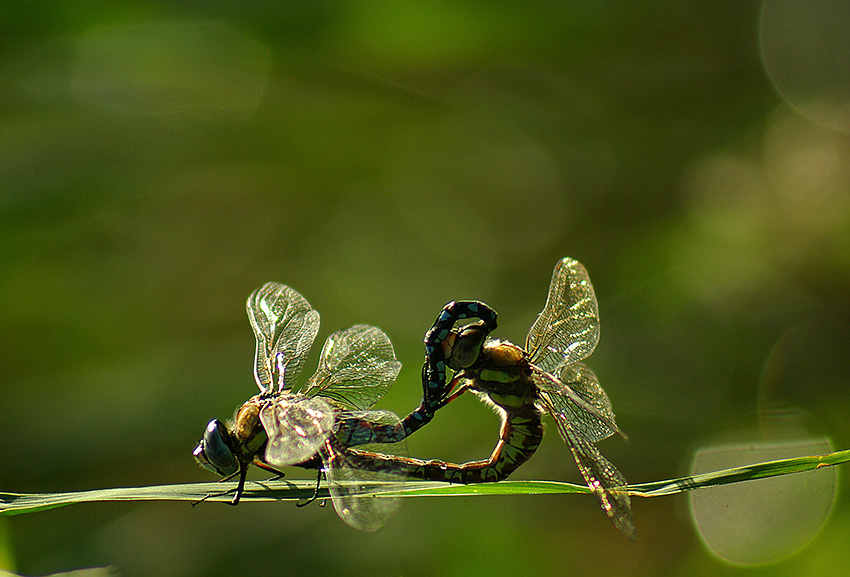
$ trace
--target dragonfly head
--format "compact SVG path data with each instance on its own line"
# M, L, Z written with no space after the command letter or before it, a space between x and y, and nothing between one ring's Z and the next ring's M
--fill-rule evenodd
M217 419L213 419L207 426L201 440L193 452L196 461L203 467L222 476L232 475L239 470L239 463L229 443L230 436L225 425Z
M441 344L446 364L452 369L456 371L471 367L478 359L485 341L490 332L483 321L477 321L467 325L453 329Z

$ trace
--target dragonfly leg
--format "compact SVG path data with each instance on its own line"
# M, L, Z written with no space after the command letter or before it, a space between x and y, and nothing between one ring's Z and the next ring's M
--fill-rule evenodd
M467 383L457 388L453 393L442 400L436 407L437 410L444 407L461 396L464 393L470 389L470 387ZM457 384L462 379L456 378L451 381L451 382L447 389L449 392L453 390Z
M296 503L296 507L302 507L306 506L315 501L318 497L321 481L324 475L324 471L321 469L319 469L317 475L316 484L312 496L304 502Z
M422 371L423 398L419 407L402 421L403 435L408 436L432 420L436 410L447 404L454 382L448 382L447 365L445 354L444 343L454 329L456 322L466 319L477 319L482 335L482 340L497 327L497 313L485 303L478 301L452 301L445 306L432 326L426 333L424 341L425 351L425 361Z
M240 469L234 473L218 480L217 482L220 483L229 481L238 475L239 475L239 483L235 491L236 493L234 499L228 504L237 505L244 489L245 478L247 474L247 467L240 467ZM233 489L229 489L218 493L212 493L205 496L201 499L192 503L193 507L211 498L226 495L235 490Z
M254 465L272 474L274 476L266 480L269 481L273 481L281 479L285 477L285 473L260 460L255 458L253 462Z
M239 479L234 498L230 503L233 506L237 506L239 502L242 495L244 491L244 487L246 479L248 468L247 466L242 466L239 472Z

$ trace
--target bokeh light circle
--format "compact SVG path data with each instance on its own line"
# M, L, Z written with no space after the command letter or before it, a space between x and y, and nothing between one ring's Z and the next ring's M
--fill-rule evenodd
M834 129L845 131L850 130L850 32L850 3L840 0L764 0L760 25L760 39L763 64L767 73L777 90L789 104L805 116L816 122Z

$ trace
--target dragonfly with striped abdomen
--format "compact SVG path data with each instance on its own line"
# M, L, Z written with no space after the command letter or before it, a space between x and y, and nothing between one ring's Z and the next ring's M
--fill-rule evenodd
M392 384L401 368L388 337L377 327L358 325L336 332L327 339L322 350L317 371L299 391L292 390L319 328L319 315L298 292L283 284L267 283L252 293L247 302L247 313L256 338L254 378L261 392L238 408L232 422L226 424L216 419L211 420L193 454L202 466L228 479L239 476L233 503L237 505L243 492L248 470L252 464L280 476L282 467L294 465L308 469L318 469L326 475L332 502L341 518L356 528L370 530L378 529L397 506L394 498L366 499L360 497L364 483L392 475L391 471L383 472L379 463L365 466L373 449L390 454L403 453L404 426L392 412L371 410ZM363 446L361 451L352 453L351 446ZM394 432L393 438L383 436L382 431Z
M423 376L425 398L420 409L429 416L468 390L484 401L495 407L502 417L500 439L489 459L461 464L375 456L409 477L458 483L477 483L503 480L532 456L543 438L542 414L551 415L561 436L569 448L585 481L598 498L605 513L624 535L634 539L635 531L625 477L596 448L595 443L616 433L625 436L616 425L610 401L594 374L582 361L592 353L598 343L600 330L597 300L586 269L576 260L565 258L556 265L550 285L546 304L529 331L524 347L488 337L496 325L496 312L485 304L477 301L454 301L444 308L425 338L426 360ZM479 319L463 326L457 326L462 319ZM454 372L450 379L447 368Z
M257 338L255 378L262 392L244 404L229 427L213 419L194 453L201 465L222 475L239 476L235 504L242 492L248 467L252 464L276 473L286 464L325 470L332 501L339 515L352 526L370 531L379 528L395 506L392 498L362 499L363 482L375 478L410 478L465 483L503 480L534 454L543 436L542 414L552 415L581 472L616 528L633 539L634 525L624 476L593 445L616 432L625 437L615 423L610 401L591 370L581 363L595 348L599 338L598 309L594 292L584 266L571 259L562 259L555 268L546 304L529 332L525 348L488 337L497 325L495 311L479 301L455 301L445 307L425 337L426 358L422 373L424 395L420 407L402 421L389 412L369 410L391 385L399 369L387 337L375 327L359 326L331 335L323 350L319 371L298 394L290 390L318 329L318 313L294 290L269 282L248 300L248 313ZM435 412L468 390L497 408L502 417L500 440L489 459L462 464L408 458L388 450L433 418ZM458 322L465 319L478 319L461 327Z

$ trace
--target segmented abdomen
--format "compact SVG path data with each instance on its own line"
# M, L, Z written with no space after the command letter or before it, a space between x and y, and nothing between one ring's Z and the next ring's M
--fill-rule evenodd
M532 405L524 405L506 413L501 430L500 439L489 459L458 464L434 460L425 460L364 452L349 448L358 466L364 469L383 471L410 478L463 484L500 481L506 478L523 463L531 457L538 447L543 437L543 426L540 412Z

